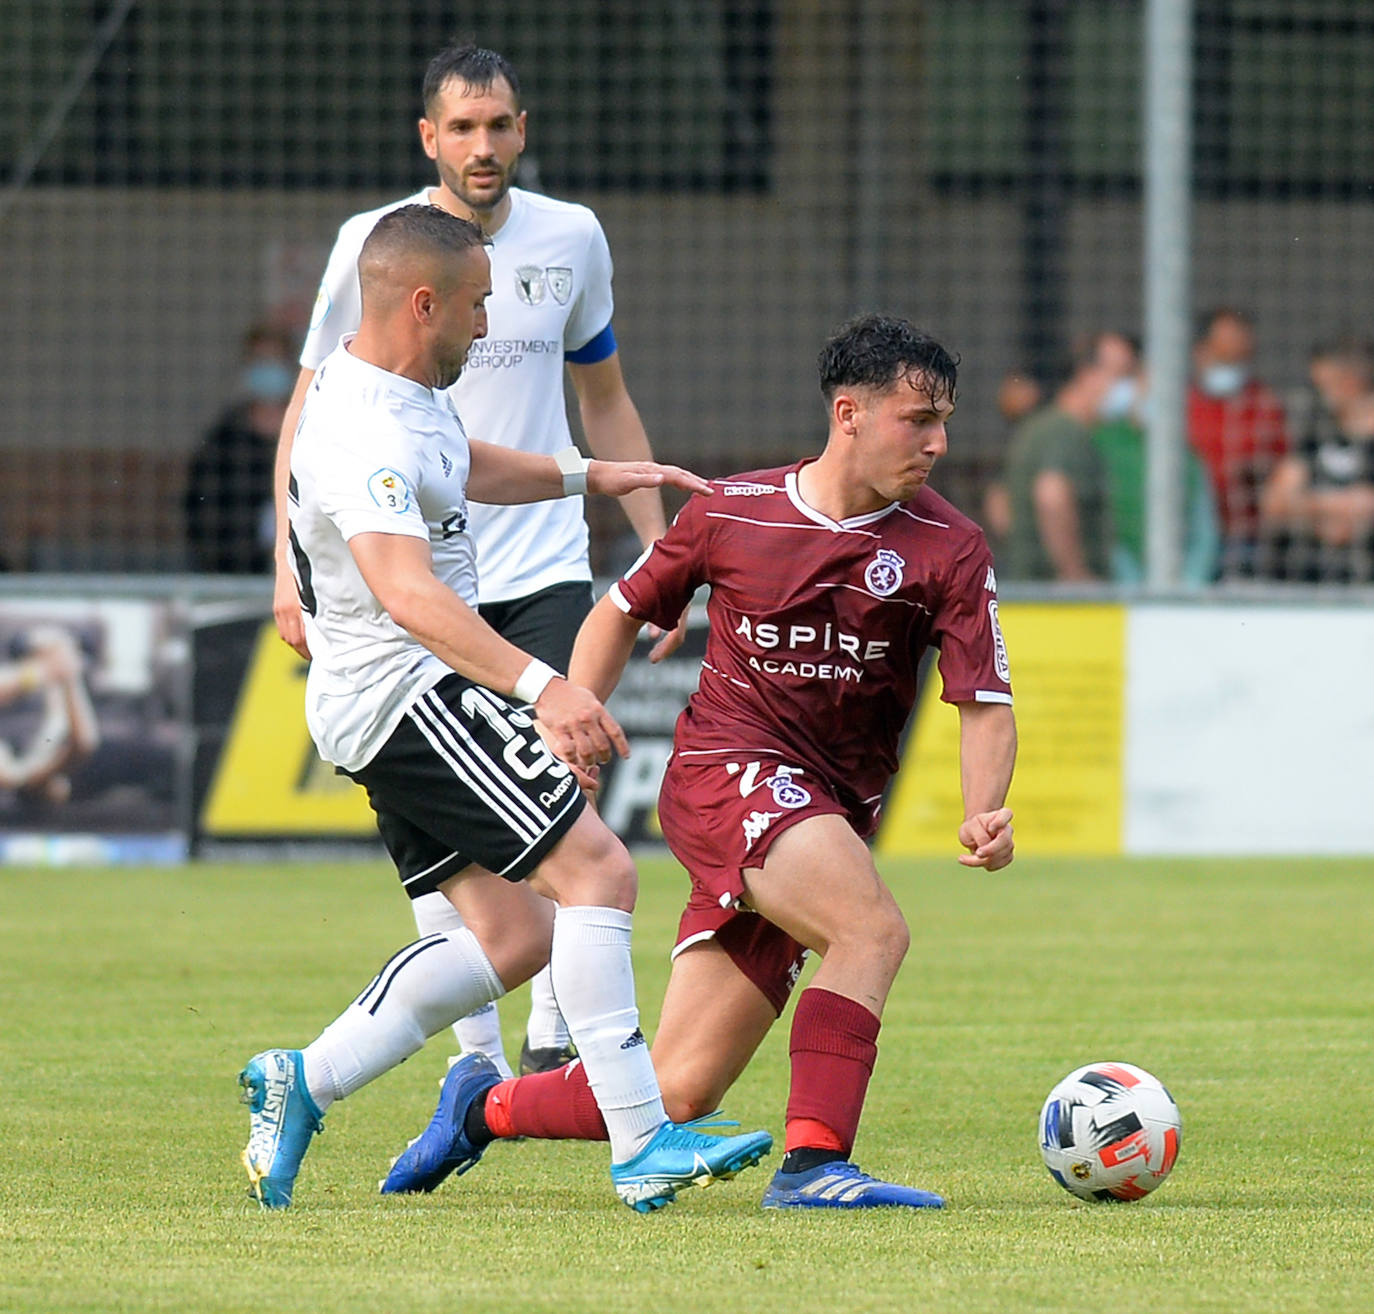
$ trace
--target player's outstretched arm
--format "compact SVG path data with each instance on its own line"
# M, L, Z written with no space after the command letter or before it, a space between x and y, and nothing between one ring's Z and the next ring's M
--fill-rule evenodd
M274 468L274 580L273 613L280 637L301 656L308 659L310 655L305 635L298 590L289 563L289 543L288 494L291 454L295 432L314 371L303 366L284 416L278 442Z
M470 440L471 464L466 493L472 501L504 505L555 499L574 493L586 492L617 497L636 490L673 486L695 494L709 495L711 490L708 482L679 467L650 462L610 462L580 459L577 471L568 474L555 457L506 448L476 440Z
M610 697L623 673L643 622L625 613L606 595L599 600L580 627L569 664L568 681L590 690L603 702Z
M959 830L959 842L969 851L958 859L963 865L995 871L1007 866L1015 856L1011 810L1004 806L1013 773L1017 744L1016 728L1012 708L1005 703L959 703L961 783L966 817Z
M613 751L627 757L630 749L623 731L594 695L555 673L535 690L526 686L536 670L550 671L496 632L480 616L434 576L428 541L405 535L368 532L349 538L349 547L366 584L393 620L456 672L499 693L533 704L551 747L562 759L585 767L608 761Z

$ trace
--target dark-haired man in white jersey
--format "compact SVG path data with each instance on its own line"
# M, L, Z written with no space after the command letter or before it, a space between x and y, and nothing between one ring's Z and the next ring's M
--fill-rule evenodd
M354 1002L304 1050L270 1049L251 1058L239 1075L251 1127L243 1158L253 1192L266 1207L289 1207L301 1160L328 1107L412 1055L430 1036L550 963L566 1018L611 1133L613 1186L622 1201L641 1212L662 1207L684 1186L736 1173L768 1153L767 1133L715 1136L668 1122L638 1020L628 940L637 881L629 855L584 800L570 767L553 757L520 704L530 705L549 743L564 758L593 763L627 750L623 734L596 698L495 632L476 612L475 550L468 528L470 494L498 504L673 485L708 493L705 482L672 466L588 461L573 450L541 456L468 440L447 392L484 329L491 270L478 226L429 205L399 207L379 219L360 253L361 323L323 362L310 385L291 456L289 542L312 660L306 687L307 721L320 754L365 787L405 888L435 890L462 909L464 924L426 935L397 952Z

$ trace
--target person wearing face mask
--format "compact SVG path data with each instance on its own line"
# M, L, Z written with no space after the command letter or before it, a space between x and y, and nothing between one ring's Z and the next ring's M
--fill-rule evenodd
M1149 413L1148 378L1145 369L1117 380L1109 390L1101 410L1101 420L1093 432L1093 440L1106 466L1114 532L1111 557L1111 577L1118 583L1136 585L1145 580L1147 452L1145 425ZM1208 474L1194 452L1186 451L1184 469L1184 537L1179 579L1185 586L1201 586L1216 579L1220 539L1215 503Z
M189 472L185 508L190 567L197 572L219 574L266 574L271 570L274 532L272 478L276 442L296 378L296 343L289 333L269 323L251 326L244 338L242 366L234 399L205 434L193 458Z
M1088 582L1111 578L1111 554L1114 537L1108 469L1092 438L1095 426L1130 413L1139 354L1131 341L1119 333L1101 332L1080 342L1053 400L1021 422L1012 435L1004 477L1012 518L998 569L1009 580Z
M1270 572L1261 536L1260 491L1289 448L1287 420L1280 398L1253 374L1254 330L1247 316L1233 308L1220 308L1204 316L1193 351L1193 376L1188 395L1188 439L1211 478L1222 535L1221 574L1224 579L1252 577Z
M1266 525L1278 535L1274 573L1278 578L1319 583L1368 583L1374 580L1374 344L1355 337L1317 346L1310 358L1311 403L1296 450L1279 464L1263 491L1261 510Z

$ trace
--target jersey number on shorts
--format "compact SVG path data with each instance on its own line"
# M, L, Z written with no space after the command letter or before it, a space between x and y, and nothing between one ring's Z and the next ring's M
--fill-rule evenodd
M517 727L533 730L533 721L528 715L511 707L480 686L470 686L461 694L460 705L467 716L484 720L504 740L503 759L515 774L526 780L532 780L545 773L558 777L566 776L571 768L554 758L537 733L523 734ZM521 753L528 753L528 760L522 760Z

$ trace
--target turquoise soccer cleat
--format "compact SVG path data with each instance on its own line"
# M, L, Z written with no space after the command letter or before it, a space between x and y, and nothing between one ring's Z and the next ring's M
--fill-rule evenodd
M248 1174L251 1192L265 1208L284 1209L291 1205L295 1181L301 1162L314 1134L322 1130L322 1115L306 1088L300 1051L273 1049L254 1056L239 1074L240 1099L250 1110L250 1137L241 1157Z
M798 1173L776 1172L762 1200L762 1207L766 1209L830 1208L857 1209L896 1207L940 1209L945 1201L936 1194L883 1181L865 1174L854 1164L846 1160L835 1160Z
M665 1123L641 1152L624 1163L612 1164L610 1171L616 1193L625 1204L644 1214L671 1204L678 1190L694 1185L708 1186L716 1180L733 1178L740 1170L755 1165L771 1151L772 1137L762 1131L726 1136L704 1134L702 1128L738 1125L731 1123L700 1119L684 1124Z
M439 1103L427 1127L394 1162L380 1189L382 1194L431 1192L452 1173L462 1174L479 1162L485 1148L472 1146L464 1127L467 1112L474 1099L501 1080L499 1071L487 1056L472 1052L452 1064L442 1083Z

